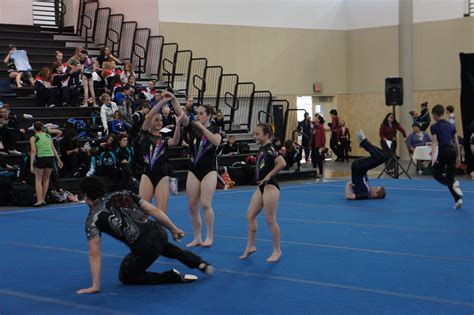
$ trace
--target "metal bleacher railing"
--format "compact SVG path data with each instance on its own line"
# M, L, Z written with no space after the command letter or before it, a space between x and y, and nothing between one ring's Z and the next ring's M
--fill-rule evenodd
M149 28L138 28L136 21L126 21L124 14L112 14L112 9L108 7L99 7L99 1L89 1L81 0L78 25L78 29L87 44L107 45L122 61L131 61L140 80L155 79L178 92L196 98L199 103L209 104L222 111L230 126L237 125L250 129L257 123L259 115L262 111L266 113L264 117L266 122L270 122L274 101L287 107L284 111L286 117L289 104L288 100L275 100L270 91L257 91L254 82L241 82L238 75L225 73L222 66L209 65L208 60L202 57L196 58L191 50L181 50L177 43L168 43L163 36L153 36ZM288 118L284 119L287 124Z

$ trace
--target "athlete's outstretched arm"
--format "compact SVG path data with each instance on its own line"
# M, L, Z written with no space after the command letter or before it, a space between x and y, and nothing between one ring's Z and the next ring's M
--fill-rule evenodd
M174 223L171 220L166 214L164 211L155 207L150 203L144 200L142 200L140 204L141 209L146 213L152 216L160 223L169 229L172 234L174 239L179 242L182 237L184 236L184 232L180 229L176 227Z

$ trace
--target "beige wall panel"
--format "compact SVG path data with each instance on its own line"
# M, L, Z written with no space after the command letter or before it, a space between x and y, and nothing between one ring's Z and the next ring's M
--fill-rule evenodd
M347 89L347 93L363 93L382 92L384 89L384 79L389 76L397 76L399 73L399 63L398 26L375 28L346 31L346 39Z
M369 140L375 145L380 146L379 128L386 114L392 111L391 107L385 106L385 97L383 93L368 93L366 94L352 94L338 95L337 102L338 114L340 118L344 120L351 133L352 143L352 150L351 155L360 156L366 156L367 152L359 147L354 133L361 128ZM399 109L397 106L396 110L397 118L399 115Z
M167 42L177 42L181 49L190 49L198 56L207 57L211 64L223 65L226 73L237 73L242 81L252 81L256 83L258 89L268 89L277 94L311 95L313 82L320 81L324 83L324 94L336 94L345 92L345 73L346 69L345 48L345 31L291 29L218 25L193 24L162 22L159 29Z
M459 52L472 52L474 48L474 38L473 34L474 18L465 18L434 22L418 23L414 25L414 90L427 90L460 89L460 71Z

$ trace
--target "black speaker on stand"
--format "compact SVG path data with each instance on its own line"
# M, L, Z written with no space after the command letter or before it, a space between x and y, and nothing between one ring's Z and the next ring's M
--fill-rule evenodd
M388 106L392 106L392 114L396 120L395 106L403 106L403 78L399 77L389 77L385 79L385 104ZM403 167L400 163L395 151L395 153L390 154L389 160L385 167L379 175L378 178L379 178L385 173L391 177L395 179L399 178L401 174L405 174L410 180L411 178L407 171ZM388 172L388 166L392 164L393 162L394 168L393 172Z

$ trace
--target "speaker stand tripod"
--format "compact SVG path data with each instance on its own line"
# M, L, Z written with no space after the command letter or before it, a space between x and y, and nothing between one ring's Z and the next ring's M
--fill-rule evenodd
M386 165L377 178L380 179L380 178L384 173L388 175L394 179L399 179L400 175L406 174L405 175L410 179L412 179L408 173L405 169L401 164L395 153L391 153ZM391 171L388 169L390 165L393 165L393 170Z
M384 173L388 175L394 179L399 179L400 175L404 174L410 179L412 179L405 168L402 166L395 152L392 153L390 150L390 157L387 162L384 168L378 176L378 180ZM395 107L396 106L392 104L392 113L395 119L396 116ZM392 165L394 166L393 171L389 171L388 168Z

